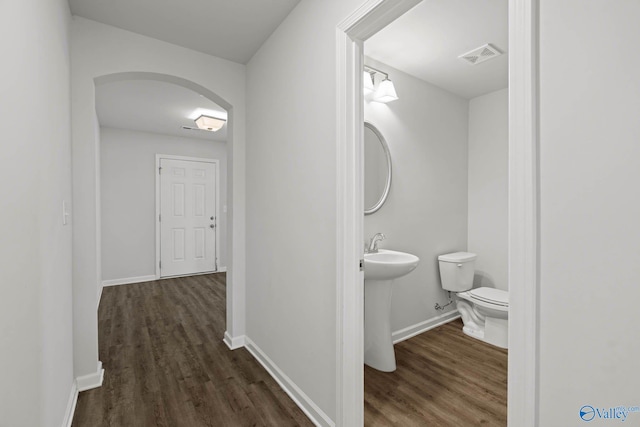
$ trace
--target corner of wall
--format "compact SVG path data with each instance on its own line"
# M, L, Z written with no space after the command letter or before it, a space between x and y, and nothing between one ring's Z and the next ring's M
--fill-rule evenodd
M76 381L72 381L71 388L68 400L67 406L62 424L62 427L71 427L77 403L79 392Z
M77 387L77 391L81 392L95 388L101 387L103 382L104 376L104 370L102 367L102 362L98 361L96 372L83 376L77 377L75 382Z

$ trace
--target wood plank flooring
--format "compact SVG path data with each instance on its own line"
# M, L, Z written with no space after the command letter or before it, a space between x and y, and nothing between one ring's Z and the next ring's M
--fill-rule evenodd
M365 366L365 426L432 426L437 427L506 426L507 406L507 351L463 335L461 321L457 320L395 345L397 369L394 373L384 373Z
M225 326L225 277L223 273L104 288L99 311L99 354L106 370L103 387L80 393L73 423L75 427L122 426L175 426L312 426L311 422L269 375L245 349L230 351L221 340ZM397 369L394 373L384 373L365 366L365 426L432 426L437 427L506 426L507 352L463 335L461 321L455 321L396 345Z
M220 426L312 426L311 422L270 376L245 349L230 351L222 341L225 327L225 274L221 273L104 288L99 311L99 355L105 369L104 385L100 388L80 393L73 423L75 427L112 426L116 427L161 426L181 427Z

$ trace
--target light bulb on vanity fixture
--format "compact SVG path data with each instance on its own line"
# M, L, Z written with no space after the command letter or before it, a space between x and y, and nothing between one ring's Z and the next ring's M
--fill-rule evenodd
M373 94L373 101L383 103L387 103L399 99L392 81L389 79L389 75L386 73L377 69L365 65L363 78L364 84L364 91L365 95L369 94L372 90L376 90ZM377 89L375 89L375 74L380 74L384 76L384 79L378 85Z
M383 103L387 103L398 99L398 97L393 84L392 81L387 78L381 82L378 87L374 95L374 100Z
M369 95L375 91L374 82L374 73L371 73L365 70L363 73L363 91L365 95Z

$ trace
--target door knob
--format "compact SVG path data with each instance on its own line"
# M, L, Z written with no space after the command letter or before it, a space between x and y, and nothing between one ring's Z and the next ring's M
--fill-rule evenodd
M213 228L211 229L215 228L215 225L214 224L210 224L210 228Z

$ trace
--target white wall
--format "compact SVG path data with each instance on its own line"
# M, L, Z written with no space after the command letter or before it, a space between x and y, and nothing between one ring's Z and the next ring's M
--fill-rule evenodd
M97 111L95 111L93 117L93 134L94 140L99 148L101 145L101 133L99 119L97 115ZM99 304L103 289L102 282L102 263L98 262L96 266L96 283L98 291L97 294L97 304ZM102 203L100 191L98 190L95 201L96 205L96 224L102 224ZM95 235L97 248L96 259L101 261L102 257L102 234L100 229ZM102 174L101 169L100 154L97 150L95 158L96 167L94 175L97 183L100 183L100 179ZM77 298L83 294L76 296L77 291L74 295L74 298ZM74 324L74 328L81 325Z
M9 427L60 426L63 421L73 381L71 275L71 226L62 225L62 202L66 200L71 211L69 64L68 30L70 15L66 0L47 1L26 0L17 2L3 2L0 17L0 48L3 64L0 68L0 188L2 235L0 239L0 370L0 425Z
M361 0L335 1L305 1L298 5L247 64L247 172L247 263L247 334L287 376L291 378L329 417L334 418L336 413L336 162L336 25L361 4Z
M469 101L469 115L468 216L468 251L478 254L474 283L476 287L485 286L508 290L507 270L508 266L508 88L474 98Z
M92 118L95 113L95 80L104 81L105 77L119 73L142 72L147 79L149 73L156 73L158 79L174 83L179 81L196 92L206 91L206 95L229 112L229 142L228 161L229 175L228 214L229 227L227 259L228 281L234 285L227 287L227 299L232 308L227 311L227 329L232 336L244 335L244 238L245 193L244 144L245 66L78 17L74 17L71 27L72 51L72 88L73 186L76 220L73 231L74 267L74 367L76 376L96 373L98 365L97 340L97 318L95 306L100 279L100 232L99 143L95 135L95 125Z
M540 426L561 426L582 424L577 412L583 404L600 408L621 405L640 406L640 342L638 338L640 286L640 203L638 188L640 181L640 80L639 76L640 58L634 54L640 35L640 3L634 1L570 0L564 1L542 0L540 8L540 257ZM630 414L625 425L640 425L640 413ZM601 426L617 422L596 419L591 424Z
M218 226L221 252L217 255L219 268L225 266L226 256L226 215L221 207L226 205L226 143L222 142L157 134L105 127L101 127L101 201L102 223L102 280L110 280L155 275L156 240L156 224L154 220L156 211L155 199L156 193L156 154L163 154L216 159L220 159L220 216Z
M389 73L400 99L389 103L365 102L365 120L377 127L387 141L391 154L393 173L389 197L378 212L364 217L364 235L366 239L381 231L388 238L380 243L379 247L403 251L417 255L421 260L419 266L410 274L395 281L392 300L392 330L396 331L433 318L443 313L434 308L435 303L447 304L447 295L441 286L437 259L438 255L467 250L467 169L468 101L462 98L386 65L366 58L365 64ZM456 310L452 304L445 311Z

